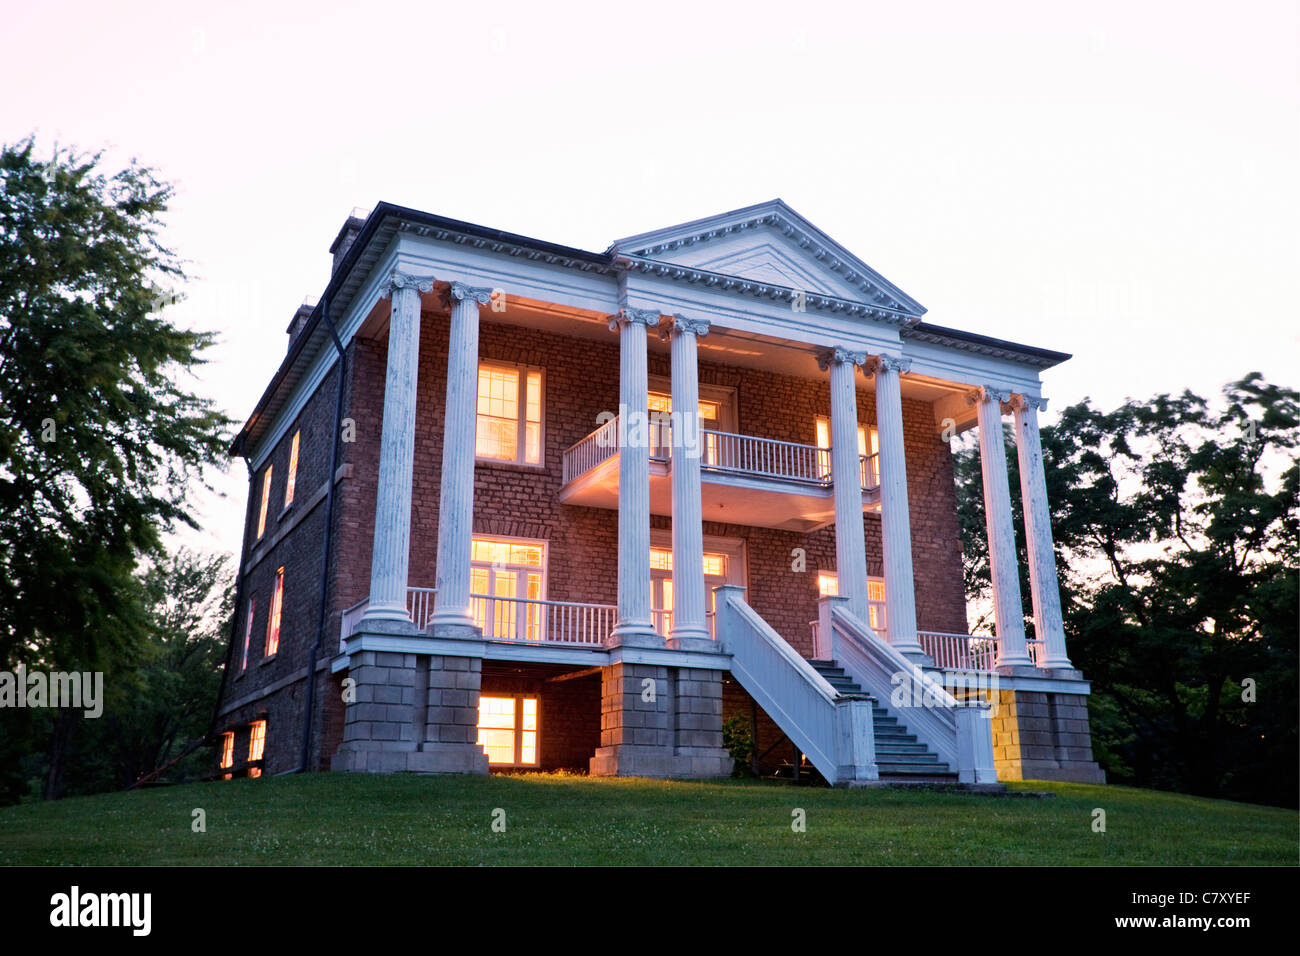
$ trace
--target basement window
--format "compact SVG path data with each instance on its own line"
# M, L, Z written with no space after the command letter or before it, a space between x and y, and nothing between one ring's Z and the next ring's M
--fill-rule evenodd
M480 697L477 744L483 747L488 756L490 765L499 766L536 766L538 762L538 698L523 696L484 696Z
M476 459L540 466L542 462L542 430L543 376L541 368L480 363L478 377L476 438Z

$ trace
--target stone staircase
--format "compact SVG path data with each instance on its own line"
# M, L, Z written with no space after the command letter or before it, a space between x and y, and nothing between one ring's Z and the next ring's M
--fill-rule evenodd
M940 784L956 784L959 776L913 734L877 699L863 690L834 660L809 660L809 664L824 678L838 694L864 697L871 700L876 760L881 782L891 783Z

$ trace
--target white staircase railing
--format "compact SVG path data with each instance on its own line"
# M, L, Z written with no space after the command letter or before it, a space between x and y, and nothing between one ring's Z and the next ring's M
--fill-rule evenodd
M854 617L843 605L843 599L824 599L832 603L829 616L833 633L829 642L837 662L854 681L889 707L917 738L938 754L941 760L956 770L961 783L995 783L997 779L993 763L992 734L988 708L981 702L959 702L938 682L873 633L868 625ZM821 634L821 641L825 645L827 635Z
M743 600L744 589L734 585L715 588L718 639L732 655L731 671L740 684L806 756L832 786L860 785L879 779L875 760L871 701L865 698L842 696L801 656L796 652Z

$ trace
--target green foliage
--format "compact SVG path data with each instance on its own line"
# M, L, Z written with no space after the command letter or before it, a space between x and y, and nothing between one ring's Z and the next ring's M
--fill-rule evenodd
M750 719L737 713L723 723L722 732L723 745L729 752L734 762L732 777L747 777L754 776L752 765L756 751Z
M1095 753L1112 778L1153 787L1290 805L1296 805L1297 606L1300 601L1300 528L1295 507L1300 486L1300 393L1267 383L1256 373L1225 386L1216 405L1189 392L1127 403L1107 413L1084 402L1068 407L1042 437L1069 652L1093 683L1092 710ZM977 449L957 453L968 597L980 598L988 591L988 577ZM1022 574L1026 561L1014 454L1009 456ZM1242 700L1244 679L1257 683L1256 702Z
M100 169L100 158L57 149L49 162L36 159L33 139L0 149L0 666L61 670L103 670L115 693L126 694L127 675L140 665L152 627L137 563L143 558L163 558L162 535L180 524L194 525L185 497L209 466L222 466L231 420L182 386L179 378L199 365L214 336L180 328L162 310L186 278L180 262L160 241L161 219L173 190L137 164L111 174ZM47 796L58 791L69 727L61 717L50 730Z

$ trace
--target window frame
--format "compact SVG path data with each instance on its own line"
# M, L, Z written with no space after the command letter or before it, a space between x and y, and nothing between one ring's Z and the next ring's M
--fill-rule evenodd
M248 760L249 764L263 761L267 734L267 718L261 718L251 722L249 726L250 730Z
M534 769L541 766L542 697L539 693L529 692L510 693L510 692L480 692L480 712L479 721L481 721L481 703L483 699L514 699L514 728L512 729L514 758L511 762L493 762L489 755L489 767L504 768ZM523 732L524 709L522 705L525 699L534 701L536 706L536 726L534 730L534 748L535 760L530 763L522 762ZM480 733L483 729L476 724L476 728ZM482 746L479 742L476 736L476 745ZM505 728L489 728L499 730Z
M241 677L247 670L251 645L251 638L255 617L255 596L250 595L248 599L248 609L246 620L245 637L239 674Z
M480 358L476 371L475 388L475 463L539 470L546 469L546 378L545 367ZM517 457L510 459L480 455L478 445L478 423L482 415L478 410L478 383L485 368L515 372L518 376L517 415L515 424ZM534 372L539 375L539 383L538 462L527 462L527 402L528 376Z
M884 576L869 575L867 577L869 596L871 584L878 584L882 595L881 600L868 599L868 619L867 623L873 630L882 635L888 634L888 619L886 609L886 601L887 595ZM819 569L817 582L819 598L823 596L834 596L838 595L838 572ZM830 595L823 589L823 582L826 578L835 581L835 592ZM878 619L882 621L884 625L878 627L870 620L874 612L879 615Z
M880 482L879 467L879 435L877 426L858 422L859 455L866 456L865 468L871 468L871 476L874 480L874 484L866 486L867 473L863 472L864 487L878 487ZM829 452L833 445L832 434L832 425L830 416L817 414L814 421L814 446L821 452ZM831 468L830 455L823 456L825 477L831 478ZM828 440L822 446L818 432L824 423Z
M296 487L296 474L298 469L299 459L301 429L296 429L291 442L289 463L286 478L285 497L282 513L288 510L294 502Z
M274 588L268 615L268 622L266 640L264 648L264 662L272 659L277 655L282 631L282 619L285 567L281 566L277 570Z
M549 542L544 539L473 533L471 537L471 558L470 563L471 583L474 569L485 569L489 572L487 597L502 597L493 593L494 579L498 569L517 573L514 600L534 600L527 597L527 574L540 573L539 601L548 601L549 575ZM473 561L473 545L475 541L532 547L539 547L541 552L541 566L504 564L500 562ZM484 638L490 640L506 640L514 642L538 643L546 640L545 614L540 617L539 636L535 641L527 637L528 622L525 614L516 617L513 637L495 637L495 627L488 627L496 621L489 622L485 611L484 618ZM476 596L471 584L471 613L477 622L474 605Z
M235 735L234 731L227 731L222 733L222 750L219 769L226 770L233 768L234 759L233 759Z
M265 533L270 495L272 489L273 473L273 464L268 464L263 477L262 490L256 541L261 541Z

